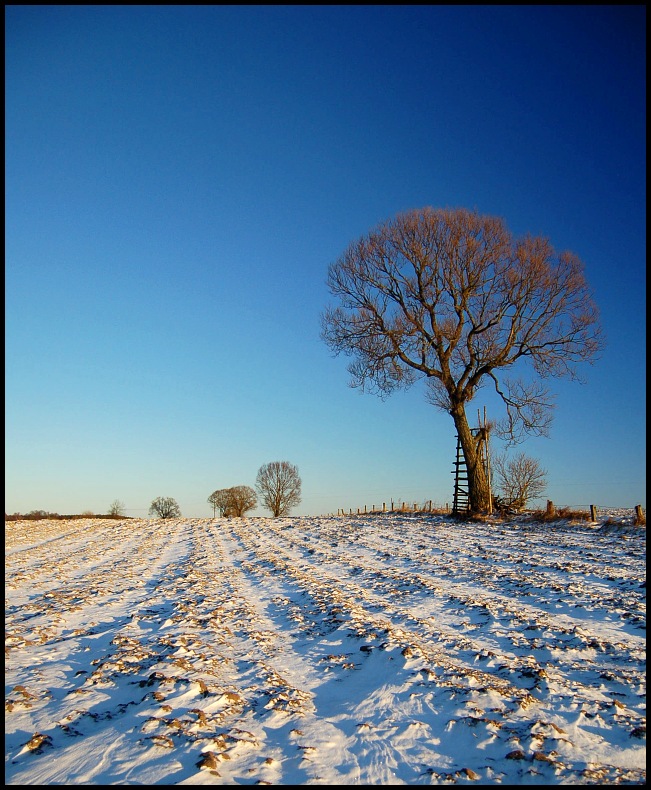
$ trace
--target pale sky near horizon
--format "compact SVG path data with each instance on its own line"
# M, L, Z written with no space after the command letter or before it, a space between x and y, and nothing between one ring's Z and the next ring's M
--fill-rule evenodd
M326 287L327 269L349 243L398 212L423 206L464 207L503 218L513 233L545 235L558 250L570 249L582 259L601 314L608 345L596 365L582 369L586 383L552 381L557 401L550 438L531 439L518 448L539 460L548 473L547 497L560 506L646 506L646 6L21 6L5 6L5 274L6 512L102 513L118 498L131 516L144 516L156 496L173 496L186 516L212 516L207 498L214 489L253 484L263 463L283 459L299 466L304 498L293 514L321 514L393 501L451 503L455 434L451 418L427 403L421 386L383 400L348 387L347 358L334 358L320 338L320 314L332 301ZM481 391L475 406L497 417L497 404Z

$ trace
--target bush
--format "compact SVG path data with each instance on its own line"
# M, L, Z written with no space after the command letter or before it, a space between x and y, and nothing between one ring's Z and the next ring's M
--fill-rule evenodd
M562 521L567 521L578 522L582 521L591 522L590 512L586 511L573 510L567 506L563 508L551 509L532 511L528 514L531 520L547 523Z

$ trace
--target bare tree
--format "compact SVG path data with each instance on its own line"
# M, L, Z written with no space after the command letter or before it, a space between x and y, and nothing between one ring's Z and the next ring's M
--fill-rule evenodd
M119 516L123 516L125 511L125 507L124 503L116 499L110 504L108 511L108 515L117 517Z
M221 489L215 491L209 496L207 501L210 503L213 508L213 517L218 509L220 516L226 515L226 511L228 504L228 489Z
M465 410L483 384L491 384L505 406L504 419L496 425L496 431L511 444L522 440L526 434L548 435L554 399L542 382L549 377L577 378L577 363L594 360L603 345L599 318L578 257L570 252L557 253L545 237L514 238L501 219L466 210L425 208L401 214L351 244L328 271L328 288L341 301L322 315L322 337L333 351L351 356L351 384L384 396L425 378L428 401L451 415L467 462L470 510L477 513L489 507L489 485L481 454L482 432L471 430ZM502 377L509 370L515 378Z
M256 492L249 486L241 485L227 489L227 496L226 515L230 515L238 517L244 516L246 512L256 507L257 503L257 499Z
M539 498L544 492L546 487L546 472L536 460L521 453L509 460L506 455L500 455L494 458L492 463L501 502L507 508L517 511L523 510L531 499Z
M297 467L286 461L277 461L265 464L258 471L256 482L256 488L265 507L271 510L274 517L288 515L292 507L298 505L301 501L301 480L299 476Z
M181 512L176 500L170 497L158 497L152 501L149 511L149 515L156 515L162 519L181 516Z
M256 493L250 486L237 486L226 489L222 489L214 491L207 500L213 507L213 517L217 509L219 511L220 516L242 516L257 505L257 498Z

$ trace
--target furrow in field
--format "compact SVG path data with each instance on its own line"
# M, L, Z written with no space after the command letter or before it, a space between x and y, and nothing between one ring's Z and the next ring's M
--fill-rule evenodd
M39 783L168 784L170 763L175 784L319 784L324 776L339 784L446 783L476 779L494 783L584 779L573 750L589 736L596 760L591 770L604 779L625 775L607 764L625 738L638 738L643 729L642 639L627 613L643 611L638 540L625 547L632 561L626 569L616 558L615 538L602 540L605 575L600 574L595 541L569 532L559 535L558 552L532 547L526 529L500 536L480 525L471 532L443 522L388 517L381 522L343 519L195 519L94 524L65 532L67 541L45 528L33 547L15 540L8 556L7 752L13 784L30 779L41 744L24 742L24 732L35 732L58 759L40 761ZM449 757L468 754L465 768Z

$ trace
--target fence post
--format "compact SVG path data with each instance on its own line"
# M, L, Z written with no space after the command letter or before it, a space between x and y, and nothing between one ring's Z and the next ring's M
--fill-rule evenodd
M595 522L597 519L597 513L596 506L594 505L590 505L590 511L591 521Z
M546 513L547 517L553 518L555 515L555 508L553 503L550 499L549 501L548 499L546 509Z
M642 511L642 505L636 505L635 510L634 525L642 525L646 524L644 515Z
M386 512L386 503L383 502L383 513Z

